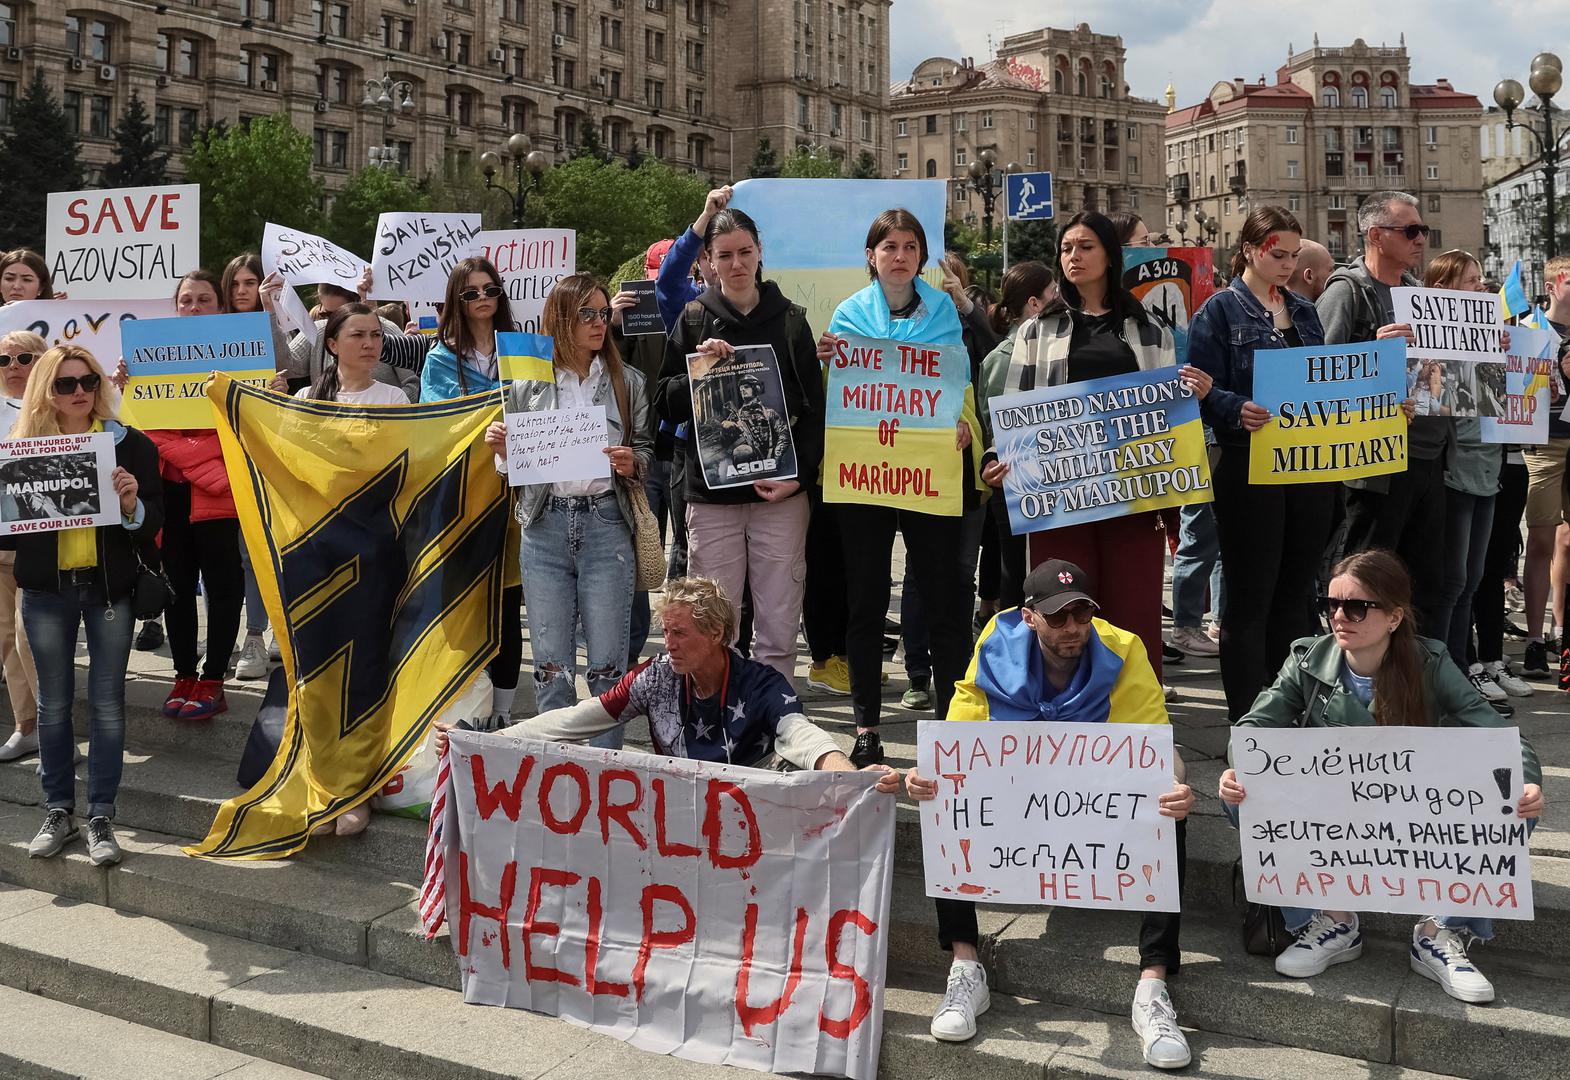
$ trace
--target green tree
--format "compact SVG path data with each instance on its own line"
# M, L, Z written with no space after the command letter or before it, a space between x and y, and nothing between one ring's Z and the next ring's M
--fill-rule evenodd
M259 248L267 221L316 232L320 227L321 181L311 173L312 149L310 137L294 128L285 114L255 118L244 126L231 129L211 128L197 139L186 156L187 182L201 184L201 229L203 265L219 267L235 255Z
M638 169L646 159L646 156L640 147L637 138L633 136L626 157L626 167L633 170Z
M404 173L372 165L361 169L336 196L326 217L323 235L348 250L369 259L374 242L376 222L380 213L428 210L432 207L430 194Z
M618 267L608 280L608 286L613 293L619 291L621 283L628 280L638 280L646 278L646 252L639 252L631 256Z
M781 165L780 176L792 178L841 178L843 174L843 156L825 146L799 146Z
M577 236L578 268L608 278L626 261L645 250L654 241L676 235L700 213L706 192L699 177L677 172L658 160L647 159L635 170L585 157L570 160L547 172L539 200L531 199L531 211L536 207L551 226L574 229Z
M1010 265L1020 262L1033 260L1040 261L1051 267L1056 266L1057 230L1055 223L1050 221L1012 221L1008 223L1008 252Z
M778 156L768 136L762 136L758 140L747 176L753 178L773 178L781 176Z
M26 246L42 252L45 246L48 191L75 191L84 187L78 140L67 124L66 116L45 81L42 64L36 66L33 79L14 108L12 130L0 143L0 205L6 209L0 217L0 248L7 250Z
M852 165L850 176L857 179L880 179L881 175L876 157L869 151L863 149L857 156Z
M581 158L591 158L602 163L609 163L613 157L604 147L598 129L591 123L586 123L579 130L578 141L570 156L574 159Z
M133 91L126 108L119 119L114 130L115 156L103 171L103 187L110 188L153 186L167 183L168 155L159 149L153 125L138 92Z

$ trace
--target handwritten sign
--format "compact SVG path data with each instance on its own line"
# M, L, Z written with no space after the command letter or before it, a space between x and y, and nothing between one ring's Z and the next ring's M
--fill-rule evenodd
M505 418L507 430L507 465L510 486L591 480L611 477L610 462L604 451L608 444L605 406L601 405L562 410L507 412Z
M1178 364L1187 363L1189 326L1193 316L1215 291L1211 249L1202 247L1144 248L1124 248L1124 287L1149 310L1159 316L1172 328Z
M115 467L114 436L109 433L49 436L0 442L0 536L117 524L121 521L121 509L109 476Z
M488 230L480 232L477 238L481 254L492 262L502 280L513 316L521 331L539 334L546 299L561 279L574 273L576 264L576 233L569 229L526 229L522 230Z
M47 197L46 249L54 290L68 293L72 300L157 298L171 296L181 275L200 266L200 201L198 184L49 193Z
M999 903L1161 911L1179 911L1175 822L1159 815L1159 797L1174 789L1174 750L1171 726L1050 722L994 722L975 724L923 721L918 724L917 767L923 775L938 779L938 796L919 805L927 895Z
M481 227L481 214L400 212L381 214L378 219L372 265L375 295L380 298L410 301L443 302L450 272L457 263L479 253L478 235Z
M205 429L215 427L212 407L204 388L210 374L217 370L254 385L266 386L277 370L269 317L263 312L250 313L143 320L126 323L122 329L123 357L130 374L121 405L121 418L129 425L145 429Z
M278 294L279 298L275 313L281 328L286 332L297 331L305 336L314 347L320 338L321 329L311 317L309 310L293 286L285 286Z
M642 754L602 751L526 739L453 732L450 811L443 833L446 907L466 1001L550 1013L657 1053L780 1073L824 1073L873 1080L877 1072L887 951L895 799L874 792L874 778L860 773L777 772Z
M1558 336L1553 330L1514 326L1510 330L1511 344L1504 361L1505 389L1503 407L1498 415L1481 418L1481 438L1483 442L1540 445L1548 441L1548 420L1550 409L1549 381L1559 346Z
M1239 808L1243 874L1248 900L1275 906L1524 919L1533 918L1531 871L1526 822L1515 815L1523 784L1519 730L1389 727L1324 729L1232 728L1231 757L1246 796Z
M713 490L750 484L758 481L792 479L797 476L796 452L777 358L772 346L742 346L722 360L704 352L687 355L687 364L699 463L707 487Z
M171 297L145 300L39 300L14 302L0 307L0 336L15 330L25 330L40 335L50 347L69 344L88 349L106 370L112 370L122 354L121 330L124 325L139 320L169 318L176 314L171 290Z
M1175 368L1084 381L995 397L990 401L995 444L999 459L1010 467L1002 485L1011 527L1016 535L1172 506L1212 501L1211 481L1197 402L1178 380Z
M659 308L656 295L656 284L653 280L637 279L621 282L620 292L634 294L637 298L637 305L622 312L622 330L627 336L665 334L666 330Z
M1253 401L1270 411L1271 419L1250 438L1250 483L1272 485L1337 481L1402 472L1407 468L1407 421L1401 405L1404 394L1405 365L1403 344L1398 338L1345 345L1257 351L1254 358Z
M261 254L263 268L266 273L278 272L289 285L302 286L330 284L353 292L357 290L367 265L364 259L319 236L268 222L265 226Z
M969 379L969 357L963 345L936 345L877 340L847 335L841 338L829 366L824 473L825 502L863 503L955 517L963 512L963 459L955 444L955 431Z

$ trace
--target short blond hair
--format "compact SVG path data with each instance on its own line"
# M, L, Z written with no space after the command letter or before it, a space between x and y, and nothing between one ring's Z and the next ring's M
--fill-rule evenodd
M683 577L666 581L658 611L661 616L670 608L677 605L689 607L695 625L703 635L728 640L735 618L735 606L719 583L711 579L699 577Z
M1546 262L1544 272L1546 282L1553 282L1560 277L1570 273L1570 256L1561 255L1550 259Z

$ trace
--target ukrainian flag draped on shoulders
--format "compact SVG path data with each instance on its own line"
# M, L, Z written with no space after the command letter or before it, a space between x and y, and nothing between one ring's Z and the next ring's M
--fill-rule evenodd
M498 651L508 494L482 436L502 408L496 392L411 406L358 406L285 397L250 387L219 374L209 388L244 540L280 647L289 687L288 713L277 757L253 789L221 806L207 838L186 852L212 858L280 859L304 846L312 829L361 803L386 784L417 748L434 720L461 694Z
M964 679L957 684L947 717L949 721L1059 721L1064 722L1165 724L1169 722L1162 693L1140 638L1099 618L1092 621L1090 634L1079 665L1070 684L1060 691L1049 682L1036 634L1023 620L1020 608L1002 611L983 629Z

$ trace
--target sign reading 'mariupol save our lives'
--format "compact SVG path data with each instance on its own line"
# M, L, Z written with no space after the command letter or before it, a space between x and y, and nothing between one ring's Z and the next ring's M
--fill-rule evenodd
M992 398L989 404L998 459L1010 466L1002 484L1011 527L1016 535L1212 499L1210 474L1197 402L1178 380L1176 367L1059 385Z
M1255 355L1252 399L1271 413L1271 419L1250 437L1250 483L1275 485L1349 480L1405 471L1407 464L1407 420L1401 406L1405 385L1405 354L1400 338L1344 345L1258 351Z
M110 477L115 466L114 436L106 432L47 436L0 442L0 536L74 528L120 524L122 512Z
M922 721L918 726L917 769L939 783L936 798L919 804L927 895L999 903L1164 911L1179 911L1175 822L1159 815L1159 798L1174 788L1174 744L1170 725L997 721L981 724Z
M238 381L264 386L274 377L276 366L269 315L262 312L127 321L121 328L123 357L130 376L122 398L121 417L130 426L146 429L206 429L215 427L213 411L204 388L209 375L215 371L226 372Z
M1527 823L1516 814L1523 783L1519 730L1393 727L1359 728L1231 729L1231 759L1246 796L1239 808L1243 876L1248 900L1270 905L1320 909L1532 919L1533 903Z

